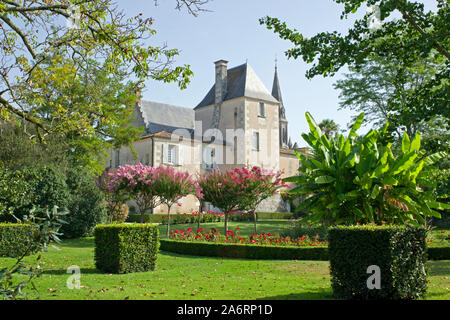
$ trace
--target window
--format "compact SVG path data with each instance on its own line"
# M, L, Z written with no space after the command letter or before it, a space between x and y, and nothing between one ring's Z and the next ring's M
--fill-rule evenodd
M173 145L168 145L167 163L168 162L170 164L176 164L177 162L177 146Z
M257 132L253 132L253 150L259 151L259 133Z
M260 102L259 105L259 109L258 116L263 117L265 117L265 106L263 102Z
M204 154L203 159L203 167L207 169L213 169L215 162L215 150L214 148L206 147L203 150Z
M180 148L176 145L162 144L162 164L180 165L182 161L181 160L182 156L181 158Z

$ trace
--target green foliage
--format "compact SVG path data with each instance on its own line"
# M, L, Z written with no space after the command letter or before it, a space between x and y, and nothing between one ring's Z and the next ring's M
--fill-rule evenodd
M32 137L36 135L36 131L32 128L28 128L28 134L25 133L23 126L14 125L8 122L0 121L0 144L1 148L0 157L0 161L4 166L13 171L22 169L26 167L32 167L53 166L63 171L70 165L71 159L67 140L55 135L47 136L44 143L39 143Z
M148 224L111 224L109 225L97 225L95 228L95 257L96 267L104 272L113 273L120 273L141 272L155 269L156 262L159 245L159 231L157 226Z
M8 227L0 232L7 230L3 235L6 236L2 245L9 246L10 251L7 254L16 258L15 263L11 266L0 269L0 294L4 300L16 300L22 298L27 299L27 292L23 291L31 284L33 289L36 290L36 286L34 280L41 275L42 271L41 258L41 252L46 252L50 243L60 243L59 235L60 226L66 222L60 218L68 213L66 212L59 212L56 206L51 210L46 209L37 211L34 207L28 215L22 218L23 227ZM37 252L36 265L32 267L30 264L24 263L23 259L28 255ZM15 278L18 274L20 277L20 282ZM20 239L16 238L21 235ZM9 242L14 240L14 243Z
M12 221L12 214L14 214L16 208L20 208L29 206L30 202L28 195L30 191L30 186L23 177L23 173L19 171L12 171L0 165L0 221Z
M0 166L0 204L0 221L15 222L28 215L34 207L36 215L45 214L45 210L56 206L62 210L70 211L66 218L67 222L61 229L65 237L76 237L92 235L95 224L106 222L106 211L104 195L97 186L89 171L83 168L76 167L67 169L66 174L51 165L33 168L28 167L13 172Z
M145 18L140 14L129 18L113 2L106 0L80 1L68 1L61 3L46 3L42 5L40 1L32 0L29 4L5 2L0 6L4 46L0 46L0 56L7 71L0 81L3 89L0 95L0 118L18 122L22 121L37 128L37 137L44 139L43 133L53 133L67 135L73 144L75 156L86 165L91 165L99 169L96 154L106 145L110 144L109 140L112 136L118 144L132 140L136 132L128 124L130 118L123 116L132 112L133 104L120 105L130 94L130 88L139 88L148 79L170 83L175 81L181 89L185 89L193 74L188 65L173 66L173 59L180 54L178 50L149 44L148 39L156 36L152 18ZM179 9L185 4L191 13L197 12L201 2L180 0ZM66 25L65 20L72 21L72 26Z
M420 135L416 134L415 138L411 141L406 133L403 135L401 156L395 157L391 149L391 144L387 138L387 124L381 130L371 130L360 138L356 133L362 123L364 115L360 114L346 138L341 134L329 140L321 131L310 114L305 113L310 129L310 134L301 134L313 151L312 158L296 151L301 163L298 176L283 179L287 182L293 182L297 185L288 193L307 198L295 209L312 212L303 220L313 222L322 221L326 226L331 224L380 223L409 223L417 225L425 222L424 217L440 217L440 213L434 210L448 208L448 205L436 201L433 194L434 184L426 178L434 169L431 165L447 155L441 152L424 157L424 152L420 150Z
M17 257L25 253L29 254L33 252L26 252L28 248L28 243L32 240L33 234L33 228L31 224L26 224L0 223L0 257Z
M191 255L247 259L268 259L273 260L277 259L290 260L328 260L328 249L325 247L280 247L274 246L233 244L217 243L204 242L184 241L180 241L161 239L161 250L177 253Z
M53 208L55 205L63 210L67 208L70 195L65 180L65 175L53 166L45 166L36 168L28 167L12 172L5 168L0 168L0 174L2 177L0 184L4 184L5 188L0 188L0 198L3 205L3 215L0 207L0 221L16 222L16 219L20 219L29 214L30 210L34 207L40 212L40 209Z
M430 102L427 96L417 94L417 90L426 83L432 80L439 68L442 58L433 56L428 58L419 58L412 64L405 64L394 57L381 57L375 56L361 66L350 68L351 72L345 75L344 79L338 80L333 87L340 90L339 96L340 100L340 109L349 109L366 115L365 121L373 123L377 127L381 127L386 121L390 123L390 129L401 139L401 132L405 132L410 136L414 136L418 131L425 135L430 120L435 119L437 115L446 115L446 98L434 95L434 100ZM445 122L449 125L447 116L447 121L442 121L441 128L446 126ZM439 87L446 86L443 81ZM433 151L446 151L441 149Z
M330 119L323 119L318 125L324 134L327 138L330 138L335 135L339 132L339 125L334 122L334 120Z
M298 31L289 27L279 19L268 16L260 19L260 23L272 30L281 38L291 42L294 47L284 52L288 58L301 58L312 67L306 72L306 78L312 78L318 75L333 76L345 66L363 77L356 76L344 80L344 98L347 107L355 107L366 113L368 109L376 111L378 117L389 117L394 129L400 130L402 125L409 129L413 128L422 120L427 121L437 116L442 116L448 124L450 117L448 102L450 98L449 82L450 76L450 41L448 36L450 7L447 0L438 0L436 7L426 12L424 4L418 1L400 0L333 0L344 6L340 19L346 19L351 15L361 15L344 34L337 31L321 32L309 37ZM415 131L407 131L410 136L414 135ZM376 11L363 13L369 8Z
M323 226L311 226L306 224L302 221L300 220L296 220L298 221L293 222L292 226L288 229L283 234L284 237L288 236L292 238L297 238L306 235L311 238L317 235L319 235L320 239L328 239L328 228Z
M425 269L425 264L427 259L426 236L426 230L422 228L410 228L403 226L380 226L366 225L364 226L351 226L347 227L341 226L330 228L329 233L329 252L331 281L334 297L344 299L416 299L422 297L427 289L427 275ZM367 283L369 276L368 267L376 264L380 269L381 289L369 289Z
M107 222L107 217L106 204L103 193L97 186L93 178L87 170L75 167L68 170L66 180L69 193L68 202L67 206L70 213L66 217L67 224L63 225L61 229L65 237L77 237L92 236L94 227L98 224Z
M375 15L367 13L360 19L356 20L345 36L336 31L332 32L321 32L309 38L296 30L288 28L285 23L276 18L267 17L260 19L260 23L271 29L283 39L291 41L294 47L286 52L286 56L295 58L302 57L305 62L309 63L316 62L306 75L310 78L316 75L332 75L345 65L357 66L364 63L365 59L375 54L382 56L389 54L403 60L413 62L419 57L427 56L432 50L436 50L443 56L450 58L448 51L449 42L447 32L450 26L448 17L449 7L446 1L439 0L437 10L425 12L424 5L415 1L381 0L333 0L345 6L341 14L341 19L347 19L349 15L354 14L359 10L366 10L365 5L376 6L380 13ZM374 17L379 21L380 25L378 29L372 27L371 21ZM392 16L398 10L401 14L401 19L391 20Z

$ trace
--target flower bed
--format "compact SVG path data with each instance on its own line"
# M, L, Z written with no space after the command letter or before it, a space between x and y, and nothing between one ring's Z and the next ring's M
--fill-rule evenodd
M318 247L327 245L327 240L320 240L318 235L311 238L307 235L303 235L302 237L293 238L287 237L282 237L278 234L274 235L270 233L263 233L259 234L255 233L250 236L240 236L239 227L234 230L229 230L226 234L222 234L219 230L212 228L208 231L204 228L199 228L195 231L191 228L187 228L186 230L180 229L171 231L169 238L173 240L188 241L206 242L225 243L242 244L261 245L282 246L303 247L307 246Z
M224 235L213 228L208 231L203 228L195 231L188 227L186 230L174 230L171 234L169 239L160 239L161 246L160 250L187 255L221 257L234 258L259 259L309 260L316 261L324 261L328 260L328 246L326 240L320 241L313 237L308 240L305 236L294 239L280 237L269 233L255 234L249 237L240 237L238 227L233 231L229 231L228 235ZM427 252L428 260L450 260L450 246L440 246L436 243L427 246Z

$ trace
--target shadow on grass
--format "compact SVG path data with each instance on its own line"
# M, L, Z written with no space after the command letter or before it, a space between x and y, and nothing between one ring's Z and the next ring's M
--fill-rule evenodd
M431 276L449 276L450 274L450 261L446 260L442 261L428 261L427 264L430 277Z
M330 287L330 291L316 291L308 292L294 293L283 295L272 296L261 298L256 299L258 300L334 300L333 296L332 295L331 289Z
M211 256L191 255L175 253L167 251L159 251L158 255L159 254L165 256L179 258L192 259L205 260L209 260L213 259L218 260L231 260L240 261L238 260L247 261L255 261L258 259L254 259L234 258L223 257ZM269 261L271 260L267 260L265 261Z
M65 269L61 270L51 269L47 269L42 272L42 274L53 275L69 275L72 273L67 273L67 270ZM105 275L109 273L103 272L95 268L81 268L80 271L81 275L86 274L100 274Z
M85 237L85 238L65 239L63 239L61 244L57 244L57 246L59 246L69 248L94 248L95 244L94 243L94 237Z

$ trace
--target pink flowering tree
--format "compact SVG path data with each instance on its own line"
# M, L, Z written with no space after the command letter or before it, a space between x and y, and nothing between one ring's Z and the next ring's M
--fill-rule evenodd
M155 192L154 185L154 174L156 168L145 166L140 163L136 165L129 165L121 166L114 172L108 174L108 179L107 190L115 195L119 198L129 200L134 199L141 215L141 222L144 223L144 215L146 211L151 210L159 204L158 196Z
M183 197L192 194L196 196L200 199L202 199L203 195L199 186L195 180L191 177L187 171L179 172L172 167L168 166L159 166L153 170L153 178L154 182L153 187L153 191L159 198L161 203L166 204L168 210L167 233L168 237L170 233L170 211L173 205L177 204L180 205L178 201Z
M203 200L210 203L221 210L224 214L224 224L225 234L228 230L228 222L231 211L237 211L243 203L243 194L238 183L238 177L233 170L227 170L225 173L218 170L214 170L208 174L201 175L198 181L198 183L202 190L203 195Z
M260 202L274 194L285 185L281 180L281 172L275 172L277 173L266 171L256 166L249 169L245 167L227 170L226 172L214 171L206 175L201 176L199 180L199 185L202 189L204 196L203 200L209 202L222 210L225 216L224 228L226 233L228 230L228 222L231 212L242 210L255 210Z
M239 172L241 184L241 190L244 191L245 196L243 200L243 203L240 209L252 212L254 223L254 232L257 233L257 224L256 209L260 203L266 199L279 193L284 188L288 188L287 184L283 182L281 177L282 171L275 171L263 169L259 167L255 166L250 169L243 167Z

